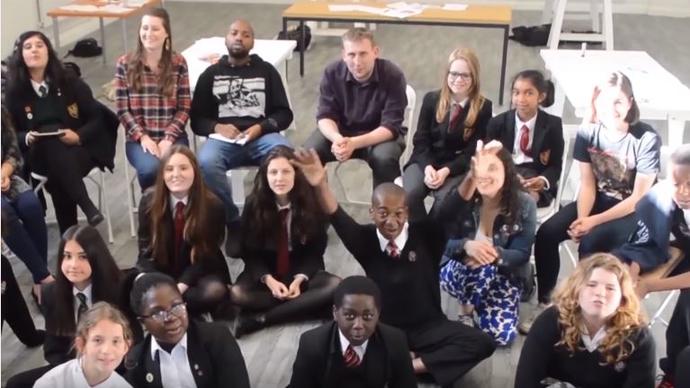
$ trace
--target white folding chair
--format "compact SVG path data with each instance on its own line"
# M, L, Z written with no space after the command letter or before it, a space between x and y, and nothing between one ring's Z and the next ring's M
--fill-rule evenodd
M684 253L679 249L672 246L669 250L670 257L668 261L660 266L651 271L641 275L642 279L647 281L656 279L656 280L668 277L684 258ZM661 316L674 296L680 292L677 289L668 291L666 296L656 309L649 322L649 328L658 321L662 322L666 326L668 326L668 322ZM646 299L649 295L647 293Z
M403 125L407 127L408 131L406 139L406 146L400 158L401 166L405 164L410 157L412 151L413 137L416 130L416 123L414 120L414 113L416 105L416 93L413 87L408 84L406 87L406 94L408 103L404 112L404 116ZM361 205L370 205L370 201L363 201L352 198L348 193L342 180L340 173L341 168L345 162L338 162L334 172L335 177L334 182L338 185L340 190L344 193L346 203ZM398 176L394 181L396 184L402 187L402 177Z
M136 197L136 188L138 185L136 178L136 172L130 177L130 169L132 169L126 157L126 132L123 126L122 146L123 144L122 159L122 165L124 166L125 176L125 181L127 188L127 197L128 215L130 227L130 233L131 237L136 237L135 214L138 214L138 203Z
M108 241L112 244L114 240L110 210L108 205L107 192L105 189L105 175L98 167L94 167L84 178L94 184L98 191L98 208L104 215L107 227ZM35 194L42 190L45 196L46 192L45 185L48 181L47 177L33 172L30 174L31 178L38 182L34 190ZM56 219L47 219L46 222L51 223L56 222ZM86 219L80 216L79 220L84 220Z

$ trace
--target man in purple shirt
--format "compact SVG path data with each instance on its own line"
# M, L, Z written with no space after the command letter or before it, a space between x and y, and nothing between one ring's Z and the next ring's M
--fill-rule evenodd
M318 128L305 143L304 148L314 148L323 162L344 161L354 158L366 160L373 171L373 181L374 187L383 182L391 182L400 175L399 160L404 148L404 137L407 129L403 125L404 111L407 105L405 76L393 62L378 57L380 50L375 41L371 32L363 28L353 28L343 35L342 59L330 64L325 70L320 87L320 95L317 116Z

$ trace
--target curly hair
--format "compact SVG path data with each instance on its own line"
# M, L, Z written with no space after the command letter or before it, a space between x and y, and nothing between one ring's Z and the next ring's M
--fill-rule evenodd
M634 290L632 280L625 265L616 257L607 253L597 253L580 262L571 276L564 281L554 295L554 301L559 313L559 322L561 329L561 340L555 345L565 347L569 352L574 353L578 350L580 341L583 333L584 320L579 303L579 296L595 269L600 268L612 273L617 277L621 290L621 302L615 313L606 320L606 336L598 348L603 358L602 365L612 365L631 356L635 349L635 345L631 339L646 323L646 319L640 307L640 302Z
M278 231L281 224L274 194L269 185L267 175L269 165L272 160L282 158L289 160L295 159L293 149L283 146L277 146L270 151L263 161L255 178L252 191L248 197L242 216L242 227L245 243L250 246L261 247L273 236L277 236ZM291 206L292 227L291 232L294 236L298 236L301 241L307 241L324 229L325 217L318 203L318 199L314 189L299 170L295 170L294 186L288 195Z

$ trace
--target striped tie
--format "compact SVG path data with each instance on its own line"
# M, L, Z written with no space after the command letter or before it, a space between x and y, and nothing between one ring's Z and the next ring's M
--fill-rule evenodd
M351 368L356 367L360 365L361 361L359 357L351 345L349 345L346 350L344 356L344 360L346 367Z

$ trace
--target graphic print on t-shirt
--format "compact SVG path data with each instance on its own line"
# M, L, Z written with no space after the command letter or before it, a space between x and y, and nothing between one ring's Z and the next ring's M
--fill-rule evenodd
M634 163L629 164L626 157L626 153L619 154L594 147L589 147L588 150L590 157L592 169L596 178L598 189L601 192L611 197L622 200L631 195L635 174Z
M212 91L218 102L218 118L233 117L263 117L265 113L266 87L264 78L241 78L233 76L221 75L216 75L213 82Z

